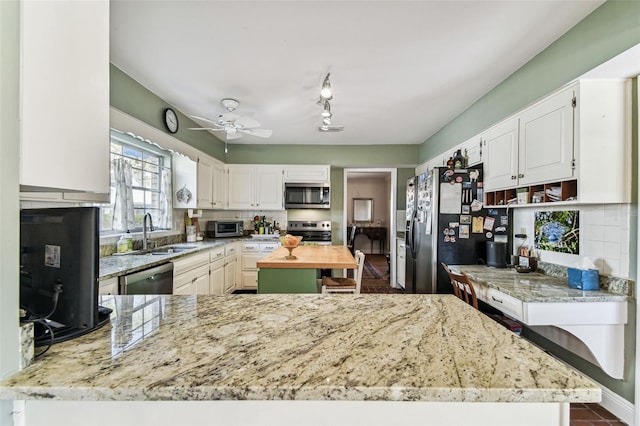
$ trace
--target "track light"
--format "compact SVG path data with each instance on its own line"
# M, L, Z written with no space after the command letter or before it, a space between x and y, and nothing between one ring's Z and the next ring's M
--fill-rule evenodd
M320 93L321 98L325 100L329 100L332 99L332 93L331 84L329 79L330 75L330 73L328 73L324 79Z

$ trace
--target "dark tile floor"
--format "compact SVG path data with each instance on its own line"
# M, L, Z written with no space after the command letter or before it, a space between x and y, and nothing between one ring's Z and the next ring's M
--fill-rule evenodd
M611 413L598 404L571 404L570 413L570 426L622 426L627 424L617 418Z

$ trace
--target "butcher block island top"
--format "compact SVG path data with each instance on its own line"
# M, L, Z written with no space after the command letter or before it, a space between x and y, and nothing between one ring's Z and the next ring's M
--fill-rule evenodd
M291 260L284 259L290 252L282 246L257 262L257 268L264 268L301 269L356 269L357 265L353 256L347 247L342 245L320 246L309 246L301 245L294 249L292 253L297 259Z

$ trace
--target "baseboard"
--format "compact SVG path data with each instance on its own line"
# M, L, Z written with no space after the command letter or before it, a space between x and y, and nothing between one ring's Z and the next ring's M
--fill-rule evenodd
M635 408L633 404L599 383L602 389L602 400L600 405L613 414L628 425L633 426L635 425Z

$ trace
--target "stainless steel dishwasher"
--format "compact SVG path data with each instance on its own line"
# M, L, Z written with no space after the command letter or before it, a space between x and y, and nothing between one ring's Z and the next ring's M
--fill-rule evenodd
M138 295L141 294L172 294L173 290L173 262L167 262L167 263L141 271L119 277L120 294Z

